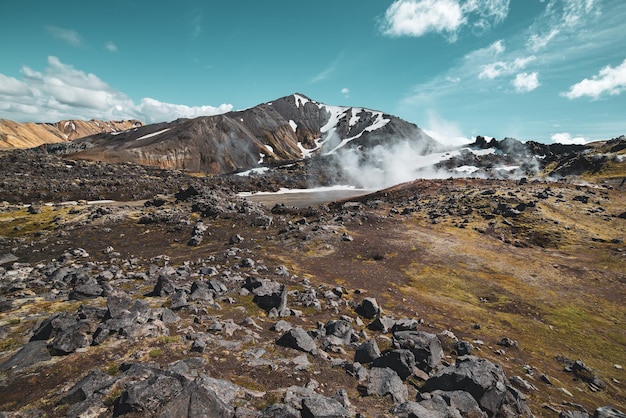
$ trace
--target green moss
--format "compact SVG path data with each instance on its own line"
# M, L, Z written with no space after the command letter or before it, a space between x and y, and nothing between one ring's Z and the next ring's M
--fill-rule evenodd
M158 348L157 349L153 349L148 352L148 355L153 358L159 357L164 355L164 353L162 349Z

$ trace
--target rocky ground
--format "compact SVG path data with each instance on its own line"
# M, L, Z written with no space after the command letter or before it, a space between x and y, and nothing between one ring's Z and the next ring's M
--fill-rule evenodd
M409 417L623 416L626 406L626 327L626 251L626 193L618 177L606 182L451 179L414 182L350 200L303 208L279 205L276 197L250 200L237 197L235 192L330 184L333 180L314 162L300 163L274 171L271 176L197 176L124 164L119 165L67 160L28 151L0 154L0 341L0 412L0 416L129 416L301 417L386 416Z

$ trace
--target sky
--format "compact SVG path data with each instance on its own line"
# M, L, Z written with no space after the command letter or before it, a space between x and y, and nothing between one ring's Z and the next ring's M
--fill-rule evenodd
M100 1L54 0L0 0L0 118L23 122L53 122L64 119L138 119L150 123L217 114L246 108L297 92L329 105L364 107L399 116L448 143L462 142L477 135L544 142L580 143L626 135L626 0L320 0L312 1L270 0L207 1L117 0Z

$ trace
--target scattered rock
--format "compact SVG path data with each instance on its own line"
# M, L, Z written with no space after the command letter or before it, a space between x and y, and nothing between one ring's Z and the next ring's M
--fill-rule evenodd
M363 299L355 309L356 313L368 319L372 319L380 316L382 312L375 298L368 298Z

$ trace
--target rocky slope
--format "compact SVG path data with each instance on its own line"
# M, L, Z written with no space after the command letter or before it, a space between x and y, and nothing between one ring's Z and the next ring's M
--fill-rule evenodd
M0 120L0 150L16 149L37 147L43 144L56 143L61 143L92 135L99 133L119 132L143 126L143 123L137 120L117 121L110 121L92 120L88 121L78 120L66 120L53 123L19 123L7 120Z
M304 182L319 168L313 159L258 175L192 177L179 170L163 170L135 165L67 160L32 150L0 154L0 199L4 199L0 212L0 412L3 416L84 416L347 417L352 416L451 417L621 417L626 406L624 333L626 198L622 184L480 179L419 180L350 200L300 208L275 203L261 204L237 196L235 190L264 190ZM95 198L125 201L88 203Z
M333 153L342 148L354 148L367 149L380 144L391 145L398 141L408 141L424 152L439 147L436 142L415 125L384 113L363 108L332 106L317 102L298 93L244 110L213 116L155 124L120 133L96 135L66 144L55 144L46 147L47 152L68 155L74 158L113 162L130 162L164 168L173 168L215 174L226 173L256 167L263 164L283 163L316 154Z

